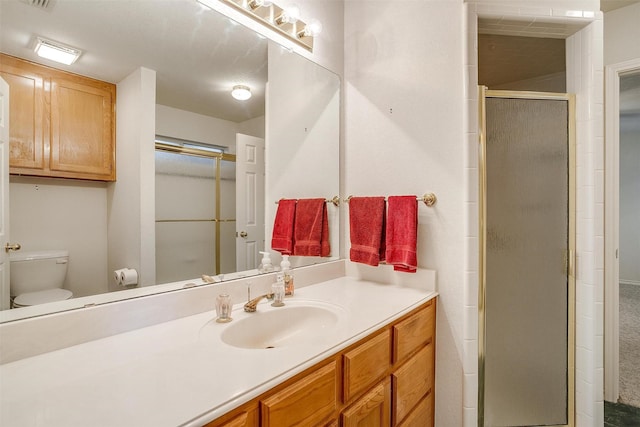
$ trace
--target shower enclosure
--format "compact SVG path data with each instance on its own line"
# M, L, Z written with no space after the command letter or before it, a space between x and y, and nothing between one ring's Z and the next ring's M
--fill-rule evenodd
M479 355L479 426L503 426L573 425L574 401L574 251L575 244L574 167L574 105L572 95L528 92L492 91L481 88L481 187L480 191L481 213Z
M236 206L236 180L235 155L226 154L221 150L184 141L156 142L156 279L159 284L199 277L203 274L212 275L236 271L235 228Z

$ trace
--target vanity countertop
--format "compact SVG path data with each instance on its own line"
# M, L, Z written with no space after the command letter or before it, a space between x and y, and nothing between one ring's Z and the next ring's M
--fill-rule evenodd
M285 299L285 303L306 300L334 304L345 308L340 331L331 342L269 349L242 349L230 346L221 341L221 332L234 322L224 324L214 323L215 313L210 311L132 331L5 364L0 366L0 425L26 427L35 426L60 427L85 426L199 426L214 419L355 342L384 325L389 323L436 296L436 292L395 285L385 285L346 276L297 289L294 297ZM242 304L236 304L232 315L235 321L254 314L242 312ZM278 310L263 300L257 310Z

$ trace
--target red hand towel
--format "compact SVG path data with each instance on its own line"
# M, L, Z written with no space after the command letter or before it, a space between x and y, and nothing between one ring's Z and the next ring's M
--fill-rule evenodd
M293 199L282 199L278 202L278 206L274 222L271 245L272 249L277 251L284 255L291 255L293 251L294 224L296 211L296 204L297 200Z
M390 196L388 199L388 210L386 230L386 263L394 265L394 271L416 272L417 266L417 223L418 208L416 196Z
M300 199L297 204L294 225L294 242L293 255L308 256L328 256L330 253L327 211L325 198L318 198L316 199Z
M350 261L362 263L373 266L378 266L379 262L385 260L385 201L384 197L352 197L349 201L349 218L351 247L350 252Z

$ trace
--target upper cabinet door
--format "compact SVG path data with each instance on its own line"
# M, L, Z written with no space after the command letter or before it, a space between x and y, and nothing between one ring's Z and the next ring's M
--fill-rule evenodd
M0 74L8 83L11 91L10 146L10 173L23 175L108 181L115 181L115 109L116 87L112 84L76 75L6 55L0 53Z
M51 78L51 129L50 152L50 168L52 176L64 176L111 181L115 179L115 159L113 127L114 114L113 109L115 94L113 85L73 76L67 78Z
M12 173L19 172L13 168L22 168L40 170L45 168L44 150L45 140L48 134L48 122L45 115L45 92L44 87L45 79L42 73L38 72L37 68L28 63L9 56L2 55L0 59L0 75L9 85L11 94L10 101L10 134L9 141L10 165Z

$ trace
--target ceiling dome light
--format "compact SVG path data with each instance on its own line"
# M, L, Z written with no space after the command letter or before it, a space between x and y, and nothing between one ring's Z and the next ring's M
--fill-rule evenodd
M232 90L231 94L235 99L240 100L242 101L247 100L252 97L251 91L249 87L244 85L235 85Z

